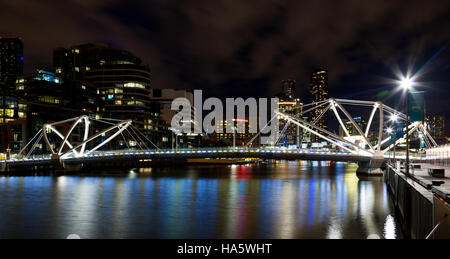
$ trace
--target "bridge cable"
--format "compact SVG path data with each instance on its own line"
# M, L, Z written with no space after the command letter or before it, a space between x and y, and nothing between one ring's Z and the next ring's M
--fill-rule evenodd
M35 139L39 134L40 136L40 134L42 130L42 127L33 137L22 149L23 150L20 150L18 154L20 154L26 149L28 145L32 143L33 139Z
M278 142L282 137L284 135L287 128L290 124L290 123L289 119L283 128L274 144L274 146L276 146Z
M248 147L261 133L268 125L270 123L279 115L277 114L275 114L270 121L267 122L265 126L261 129L260 130L249 142L247 142L246 146Z
M38 143L39 143L43 136L43 133L41 133L40 136L36 142L35 142L30 150L25 157L28 158L29 156L35 148Z
M143 149L139 142L135 137L133 134L131 134L129 130L127 129L129 128L124 129L127 131L134 140L135 142L136 140L136 142L142 151L142 149Z
M157 148L155 149L159 149L159 147L155 144L140 131L138 130L140 129L135 128L136 131L140 134L141 134L141 136L147 140L155 147ZM134 127L133 125L130 126Z
M133 125L131 125L130 129L134 132L138 139L140 140L147 150L149 149L147 145L146 145L144 141L142 141L142 140L139 136L134 129Z

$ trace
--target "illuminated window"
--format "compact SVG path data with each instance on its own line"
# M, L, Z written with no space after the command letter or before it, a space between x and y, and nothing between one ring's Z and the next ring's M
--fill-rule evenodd
M136 88L145 88L145 86L139 83L132 82L129 82L122 85L125 87Z
M4 109L5 113L5 117L13 117L14 115L14 109ZM4 117L3 116L3 111L4 110L0 109L0 116Z
M116 100L115 103L117 105L121 105L122 103L122 101L120 100Z
M108 99L113 99L114 97L114 95L112 94L108 94Z
M75 67L75 71L78 72L79 72L79 67Z

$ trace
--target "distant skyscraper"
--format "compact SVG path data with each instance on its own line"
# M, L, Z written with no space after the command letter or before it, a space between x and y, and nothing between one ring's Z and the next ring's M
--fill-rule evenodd
M286 96L288 98L294 98L295 94L296 87L295 89L296 80L289 79L287 80L282 80L282 91Z
M14 112L17 107L17 102L15 96L15 84L17 76L23 75L23 44L20 38L8 38L0 37L0 87L1 91L0 102L1 114L0 123L4 123L13 120L15 116Z
M328 74L327 70L323 69L318 69L313 72L311 76L310 87L310 93L312 98L312 102L317 103L328 99ZM316 125L325 129L327 128L327 122L328 124L327 116L326 112L316 123ZM321 107L317 107L313 112L311 121L314 121L321 115L325 108L325 106ZM314 135L313 140L318 140Z
M427 124L427 129L431 136L437 139L446 137L445 136L445 120L443 115L439 114L429 114L431 115L427 115L425 119Z
M288 115L294 118L301 118L303 105L299 98L295 98L295 88L296 80L290 79L282 80L282 92L275 95L276 98L279 98L279 111ZM287 146L300 145L302 137L303 130L293 123L287 124L287 121L281 115L279 118L279 133L283 133L277 136L278 141L277 145Z

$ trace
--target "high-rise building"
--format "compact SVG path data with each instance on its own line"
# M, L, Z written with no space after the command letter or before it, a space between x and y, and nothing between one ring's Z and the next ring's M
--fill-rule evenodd
M107 117L121 120L132 119L134 125L156 143L161 142L162 130L158 124L159 119L159 104L150 101L151 75L150 68L146 65L142 64L141 60L130 52L120 49L112 48L104 44L84 44L66 49L63 48L55 49L53 60L55 72L65 78L80 80L90 83L97 87L100 102L98 108L103 117Z
M279 119L279 136L278 144L287 147L297 145L299 147L302 141L303 130L297 125L293 123L288 124L286 120L280 116ZM292 98L288 99L279 99L279 112L286 114L294 118L298 118L302 119L302 112L303 104L299 98Z
M63 79L48 71L40 70L38 72L18 77L16 81L16 92L18 100L18 120L13 123L8 122L8 128L12 129L8 131L8 135L9 146L12 150L17 151L21 149L26 143L29 137L33 136L42 128L43 124L59 121L83 115L95 115L98 103L96 89L92 84L84 83L80 81L68 79Z
M15 84L17 76L23 75L23 44L21 38L10 38L0 37L0 87L1 91L0 102L0 124L13 120L17 115L15 111L17 110L17 101L15 97Z
M317 69L311 74L310 87L310 92L312 99L312 103L317 103L328 99L328 71L325 69ZM322 128L326 129L328 126L328 117L326 113L316 122L316 125ZM326 107L324 105L313 110L312 115L312 121L315 121L322 114ZM317 136L313 136L311 140L315 141L317 140Z
M3 152L10 148L8 144L8 135L9 129L7 123L12 122L17 119L17 111L18 105L15 90L15 83L17 76L22 75L23 73L23 45L21 37L14 38L4 37L0 37L0 152Z
M445 120L443 115L441 114L430 114L426 116L425 120L427 125L427 129L431 136L436 139L445 138Z
M351 122L350 120L343 119L343 123L344 123L346 129L350 136L359 136L360 134ZM355 122L364 133L367 126L367 123L363 117L361 116L356 116L358 117L353 117L353 119ZM345 137L346 135L344 131L340 125L339 129L339 133L340 137Z
M285 94L287 98L294 98L295 94L296 86L296 80L290 79L286 79L288 80L282 80L282 90L283 94Z
M279 111L290 116L294 118L302 118L302 111L303 105L299 98L295 98L295 86L296 80L290 79L282 80L282 92L275 95L279 100ZM279 131L277 137L277 145L287 146L300 145L303 133L303 130L293 123L287 123L286 119L281 116L279 118Z

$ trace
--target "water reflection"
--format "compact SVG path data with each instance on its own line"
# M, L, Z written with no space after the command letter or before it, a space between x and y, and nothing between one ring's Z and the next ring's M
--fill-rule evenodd
M0 238L64 238L70 234L76 234L84 238L365 238L376 235L385 238L398 238L398 231L386 187L381 178L358 179L355 173L356 165L330 162L279 161L268 165L194 166L182 168L165 168L137 169L118 176L0 177L0 194L2 198L0 209Z

